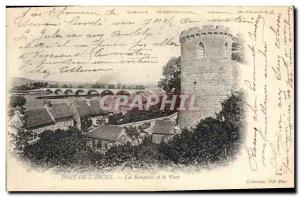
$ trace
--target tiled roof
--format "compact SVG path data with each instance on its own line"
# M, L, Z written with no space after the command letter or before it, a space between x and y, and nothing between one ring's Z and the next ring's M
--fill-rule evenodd
M175 121L167 120L156 120L155 124L152 129L152 133L155 134L163 134L167 135L170 134L174 134L174 128L176 124L176 122Z
M65 118L69 118L73 116L73 115L66 103L56 103L58 104L53 104L49 109L49 110L51 114L54 118L56 121L56 119Z
M55 123L53 119L51 117L47 109L43 108L41 108L37 109L27 110L24 115L25 124L25 128L29 128L34 127L36 128Z
M29 110L35 109L42 108L44 103L43 99L32 99L32 96L28 96L28 99L26 99L26 103L25 103L24 107Z
M87 136L93 138L100 139L112 142L117 140L118 136L119 137L123 130L123 128L119 126L115 125L103 125L87 133Z
M96 99L92 99L94 100L77 100L71 101L75 104L76 108L76 109L80 117L85 117L99 115L105 112L106 111L107 113L107 110L104 110L100 108L100 101ZM109 100L111 99L106 99Z
M86 101L85 100L81 100L77 102L77 110L80 116L80 117L84 117L92 115L91 114L90 109Z
M102 110L100 108L100 104L98 100L90 100L90 111L92 115L97 115L101 114Z

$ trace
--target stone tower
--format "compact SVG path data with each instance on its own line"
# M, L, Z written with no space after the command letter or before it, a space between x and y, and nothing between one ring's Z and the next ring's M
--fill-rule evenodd
M179 123L181 128L189 128L193 126L202 119L208 117L208 116L215 117L215 114L221 110L221 102L225 100L231 91L235 89L238 73L237 74L236 64L231 60L232 52L232 45L234 38L227 28L222 26L218 26L208 25L201 28L196 27L182 32L180 36L181 48L181 94L195 94L197 99L196 105L200 107L200 111L181 111L179 114Z

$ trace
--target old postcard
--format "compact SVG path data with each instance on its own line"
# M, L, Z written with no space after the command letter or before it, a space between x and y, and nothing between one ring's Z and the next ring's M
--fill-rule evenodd
M6 37L7 45L7 191L156 191L284 188L294 188L295 159L294 108L294 6L260 7L187 7L133 7L77 6L53 7L7 7Z

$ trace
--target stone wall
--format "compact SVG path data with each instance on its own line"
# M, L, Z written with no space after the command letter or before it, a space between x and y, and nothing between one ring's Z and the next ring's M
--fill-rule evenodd
M201 29L199 28L193 28L187 31L182 32L180 39L181 43L181 59L182 63L181 78L181 90L182 94L194 94L197 98L197 104L200 108L200 110L195 112L179 112L179 123L182 128L186 127L188 128L193 126L202 119L208 117L208 116L215 117L215 114L221 110L221 102L225 100L230 93L231 90L235 89L238 73L237 66L231 59L233 37L227 28L219 26L206 26ZM204 55L199 58L197 55L197 50L199 50L199 45L200 41L204 47Z

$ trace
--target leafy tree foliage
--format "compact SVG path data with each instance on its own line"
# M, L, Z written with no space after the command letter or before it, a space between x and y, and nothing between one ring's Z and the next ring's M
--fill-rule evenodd
M28 138L29 140L32 136L32 134L24 129L17 129L19 130L15 133L12 133L11 136L11 140L10 144L11 144L13 148L13 152L14 152L19 156L23 156L24 150L28 145Z
M81 118L81 128L83 132L86 132L92 125L92 123L93 125L92 120L88 117L84 118Z
M156 118L170 115L175 112L171 111L162 111L158 109L160 108L152 108L152 110L146 111L141 111L137 109L134 109L130 111L126 111L128 112L124 114L120 113L115 114L109 117L109 123L117 125L140 121Z
M10 97L10 101L9 106L13 108L17 107L21 107L25 105L26 103L26 98L23 96L18 95L14 95Z
M245 113L244 107L245 103L244 93L241 91L236 91L238 92L233 92L229 98L220 104L222 105L222 109L217 115L217 119L225 124L226 128L227 131L231 131L229 137L233 139L234 140L238 138L240 139L239 132L244 126L244 121L240 121L244 119Z
M48 130L39 135L40 139L34 144L26 146L24 150L24 156L34 162L34 163L49 167L54 166L64 166L79 162L77 154L82 151L86 151L86 144L85 139L79 131L75 128L71 128L67 131L57 130L54 132Z
M222 108L221 112L217 114L217 118L209 117L200 121L196 127L190 130L185 130L175 136L168 144L164 143L160 144L159 150L165 155L167 159L176 163L181 163L186 164L197 163L205 165L219 163L228 160L229 158L233 158L238 151L242 140L242 130L244 126L244 98L243 93L239 91L240 92L234 92L227 100L222 103Z
M100 163L98 160L98 166L106 166L113 167L123 165L124 167L135 168L148 168L155 164L161 163L163 161L160 157L160 154L157 148L157 145L151 142L151 138L147 137L146 137L142 143L137 146L134 146L129 143L123 146L115 146L109 149L106 153L101 156L100 157L98 153L98 158L101 158L102 160ZM95 159L94 162L95 164Z
M233 42L232 47L232 60L234 60L240 62L244 62L245 60L244 49L241 43L239 42Z
M108 87L110 89L115 89L115 85L113 84L108 84L107 88Z
M129 127L125 127L125 132L128 136L129 137L134 141L137 140L140 134L140 133L136 127L131 126Z
M92 83L91 88L105 88L105 84L99 83L95 83L97 84L93 84Z
M181 89L181 77L180 79L181 71L181 57L176 58L174 57L172 58L171 58L163 68L163 78L159 81L158 86L160 87L168 93L170 93L179 94Z
M51 83L53 84L49 84L48 87L51 88L57 88L61 86L57 83Z
M42 88L45 88L49 86L49 83L47 82L30 82L32 83L28 83L17 86L14 86L11 90L11 92L20 92L30 90Z
M146 88L142 85L136 85L136 87L134 88L144 90Z

